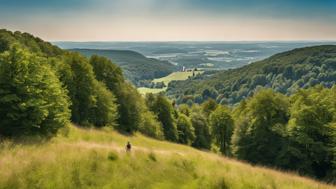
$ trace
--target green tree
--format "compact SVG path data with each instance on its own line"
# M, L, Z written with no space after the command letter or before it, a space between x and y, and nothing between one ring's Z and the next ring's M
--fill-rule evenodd
M92 124L98 127L109 126L115 127L117 124L116 119L117 121L118 115L117 104L115 103L116 99L114 95L106 88L104 84L97 81L95 81L94 89L96 94L96 102L94 107L89 110L91 110L89 116L88 121Z
M204 102L201 106L202 106L202 109L205 115L208 117L211 113L212 112L216 109L218 104L217 104L215 100L211 99L208 99L208 100Z
M55 74L48 65L46 59L42 58L23 50L14 47L10 50L0 55L0 113L1 117L0 122L0 135L8 136L12 137L16 136L33 135L51 136L56 134L57 130L69 123L70 113L69 107L70 103L66 94L66 90L62 86L60 82Z
M145 111L144 113L143 111L142 122L139 127L139 131L144 134L150 137L152 137L158 139L164 139L164 137L162 125L157 119L153 112L149 111Z
M107 87L116 97L118 105L119 116L118 121L118 128L119 130L131 133L137 130L142 120L142 112L144 112L144 102L141 96L133 86L124 80L122 70L108 59L107 58L94 55L90 58L90 63L93 67L94 72L97 79L98 80L104 83Z
M57 71L57 73L61 80L67 88L72 102L71 111L72 109L72 121L83 126L96 126L100 127L105 126L116 126L117 124L115 120L118 118L117 106L114 94L106 88L104 84L96 80L92 67L86 58L76 53L66 53L60 63L57 58L49 60Z
M212 135L215 140L215 142L219 145L221 153L227 156L229 156L231 153L230 147L231 143L231 139L233 132L234 126L234 122L230 114L230 112L226 107L222 106L218 106L210 115L209 121L212 129Z
M247 100L245 105L238 107L239 116L241 119L237 120L237 128L233 137L234 153L239 159L243 159L253 163L268 165L275 165L278 154L282 148L285 140L283 136L285 133L286 127L289 117L289 103L287 97L278 93L273 92L271 89L264 89L255 94L251 99Z
M332 172L333 168L332 161L334 161L335 155L333 151L336 146L334 142L335 138L336 98L336 90L323 88L321 85L307 90L301 90L291 97L291 101L292 105L290 110L291 114L290 120L288 126L290 143L285 154L285 160L287 161L282 162L285 168L295 169L296 170L303 174L307 174L321 178L331 177L330 173Z
M193 147L203 149L210 149L211 147L211 138L210 131L206 118L202 113L198 112L193 112L191 116L191 119L192 125L195 131L195 139L193 143L192 144Z
M188 118L190 116L191 112L191 111L188 105L186 104L183 104L179 105L178 109L180 113L181 113L187 116Z
M73 122L77 123L83 126L87 126L91 124L89 120L89 116L91 112L91 109L95 107L96 102L95 87L95 79L92 68L88 63L86 59L77 53L68 53L65 57L65 63L70 66L71 73L71 77L67 78L63 81L67 87L72 102L71 109L72 114L71 118Z
M174 109L172 105L169 100L165 97L161 95L159 95L158 97L157 95L155 102L152 107L149 108L157 115L157 116L163 127L163 131L164 133L165 139L175 142L179 141L178 140L178 134L174 117Z
M177 121L178 140L179 143L183 144L187 144L189 145L194 141L195 137L194 129L192 126L191 120L186 115L182 114L180 114Z

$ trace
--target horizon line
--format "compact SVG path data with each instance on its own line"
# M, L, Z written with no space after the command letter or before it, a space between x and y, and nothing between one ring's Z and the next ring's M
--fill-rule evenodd
M82 43L109 43L107 42L116 43L131 43L129 42L138 43L142 43L140 42L147 43L183 43L187 42L202 43L228 43L232 42L241 43L253 43L257 42L262 43L275 42L283 43L282 42L286 43L295 42L301 43L310 42L336 42L336 39L332 39L324 40L315 39L313 40L170 40L160 40L156 41L144 40L117 40L109 40L103 41L105 40L95 40L91 41L87 40L79 41L73 40L75 41L69 40L47 40L48 42L55 43Z

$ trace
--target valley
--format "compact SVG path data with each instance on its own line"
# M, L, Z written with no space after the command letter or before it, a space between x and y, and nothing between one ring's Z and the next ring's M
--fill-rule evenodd
M28 33L0 30L0 112L3 117L0 121L0 166L7 171L0 172L0 188L168 188L334 188L335 178L336 89L335 85L336 45L324 45L300 48L276 54L268 58L238 68L219 71L182 67L182 71L176 71L177 66L167 61L152 59L133 51L115 50L64 50ZM129 72L131 67L139 79L132 82ZM141 95L137 87L147 85L151 89L143 88L145 95ZM133 147L127 153L125 147L128 140ZM166 72L161 76L155 75L155 69Z
M281 0L275 1L251 0L17 0L1 0L0 8L0 189L336 189L336 0Z

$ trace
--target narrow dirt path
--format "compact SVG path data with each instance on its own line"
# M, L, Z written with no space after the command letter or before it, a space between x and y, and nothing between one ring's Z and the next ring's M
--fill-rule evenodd
M125 148L118 145L114 143L110 143L106 144L91 142L79 141L81 142L71 143L65 143L65 145L78 147L92 149L107 149L117 151L118 153L122 153L125 152ZM133 146L132 149L133 152L142 152L149 153L151 152L163 155L174 155L179 154L177 155L185 156L185 152L176 150L164 150L160 149L148 148L137 146Z

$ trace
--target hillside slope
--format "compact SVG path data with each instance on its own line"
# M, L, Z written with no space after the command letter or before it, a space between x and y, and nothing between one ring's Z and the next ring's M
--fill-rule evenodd
M1 142L0 147L0 188L75 188L150 188L259 188L298 188L313 189L336 188L330 185L326 185L309 179L260 167L255 167L210 153L199 151L189 147L151 139L138 135L131 137L124 136L109 130L84 130L71 126L66 136L63 134L43 144L39 143L14 143L9 141ZM124 150L124 146L127 141L131 141L134 147L131 153L127 154Z
M161 61L156 59L148 58L138 52L126 50L111 50L89 49L72 49L72 51L79 52L86 56L91 56L95 54L97 55L104 56L112 60L114 63L119 65L123 70L126 77L135 84L138 85L139 80L149 80L166 76L173 72L177 70L177 67L167 61Z
M220 72L210 77L206 75L183 81L171 82L167 90L168 95L176 98L178 103L185 103L186 100L191 99L195 102L201 102L210 97L216 99L218 103L225 103L234 104L247 97L252 95L259 87L266 87L285 94L291 94L301 88L308 88L320 84L330 88L336 81L336 46L332 45L323 45L296 49L286 52L277 54L266 59L240 68Z

